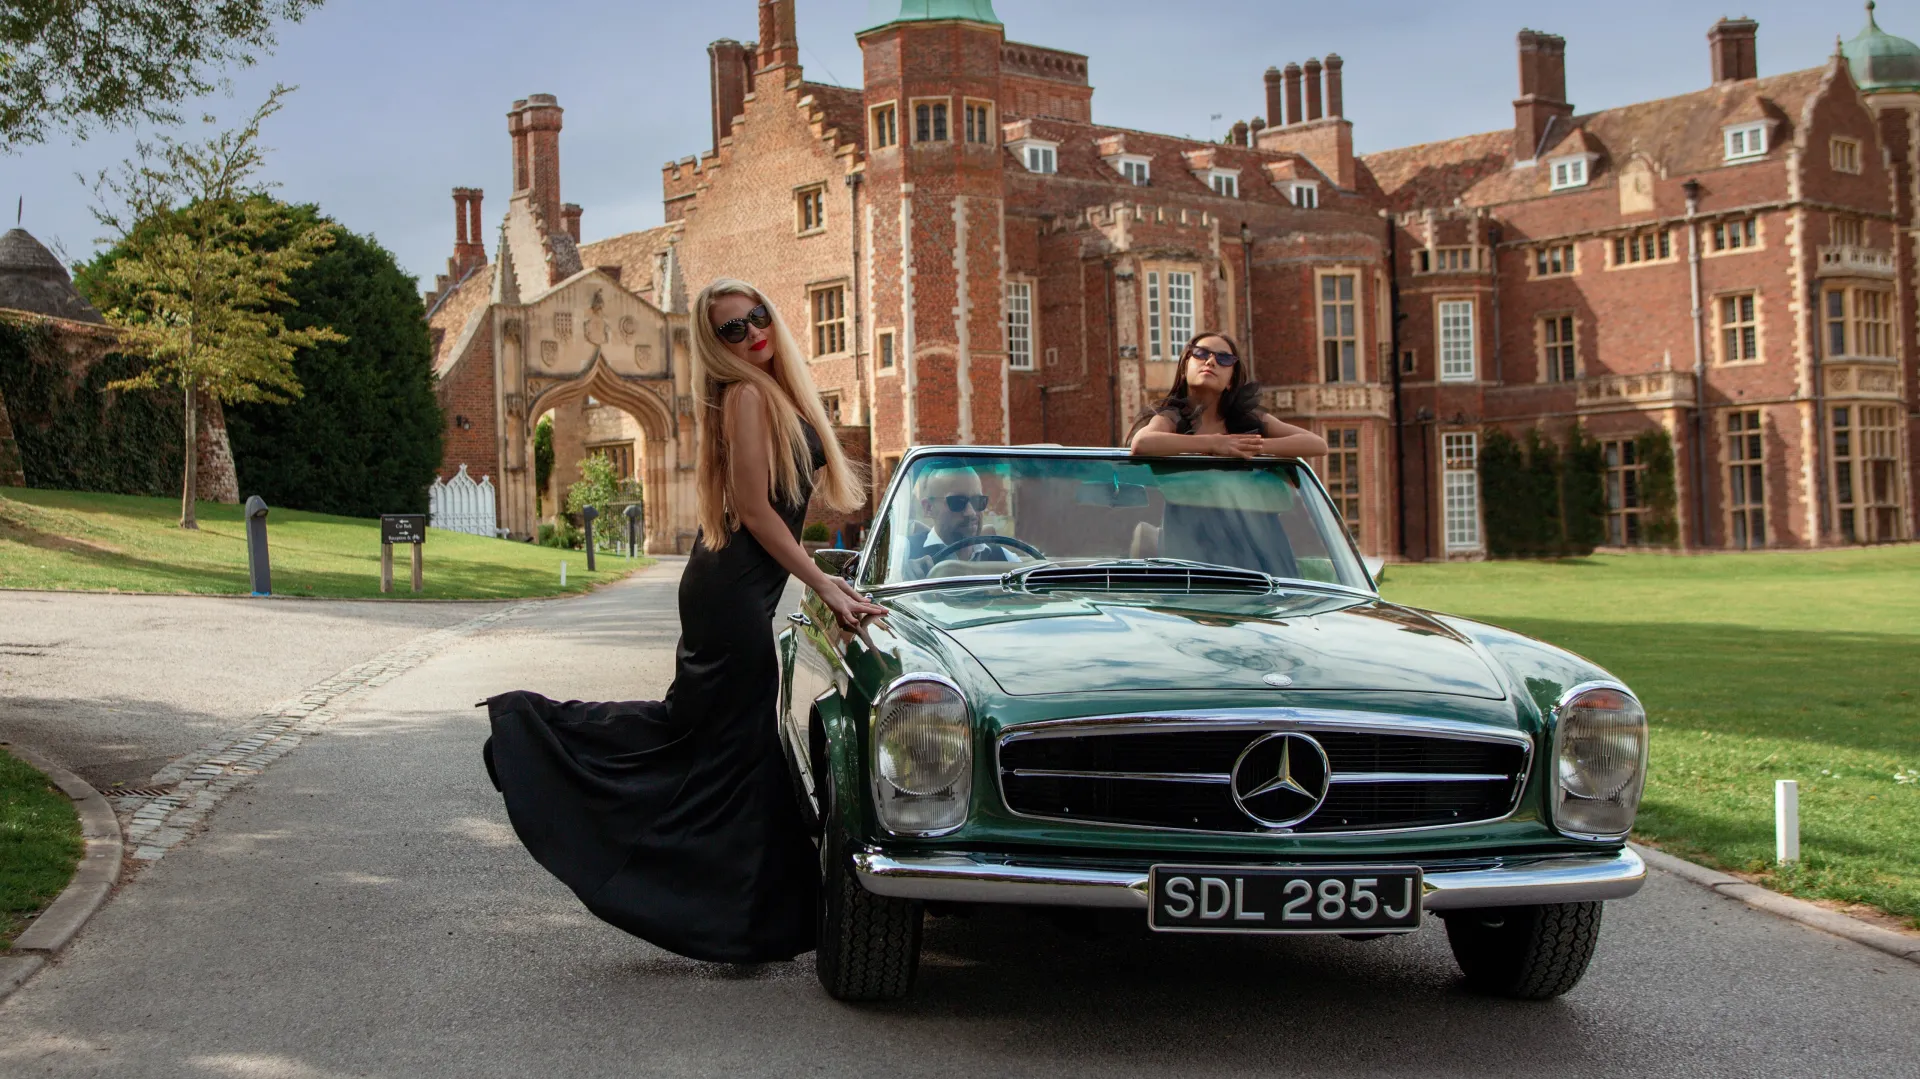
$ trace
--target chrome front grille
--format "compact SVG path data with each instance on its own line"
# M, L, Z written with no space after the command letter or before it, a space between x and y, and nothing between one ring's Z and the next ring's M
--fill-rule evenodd
M1436 720L1290 712L1267 719L1241 715L1117 717L1049 722L1007 729L998 743L998 777L1007 809L1024 816L1115 825L1205 832L1326 834L1434 827L1500 819L1513 811L1523 790L1533 745L1528 735ZM1245 809L1235 794L1235 768L1252 745L1280 731L1311 737L1325 754L1324 797L1305 818L1284 829L1264 824ZM1242 794L1264 777L1242 776Z

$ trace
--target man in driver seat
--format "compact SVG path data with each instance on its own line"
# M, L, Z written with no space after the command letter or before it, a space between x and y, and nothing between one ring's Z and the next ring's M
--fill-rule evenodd
M919 503L921 519L931 524L931 528L916 528L908 537L907 564L922 574L932 570L933 556L955 543L982 534L983 514L988 504L980 477L971 467L952 467L935 470L922 479ZM992 542L948 549L940 561L1010 562L1016 560L1013 553Z

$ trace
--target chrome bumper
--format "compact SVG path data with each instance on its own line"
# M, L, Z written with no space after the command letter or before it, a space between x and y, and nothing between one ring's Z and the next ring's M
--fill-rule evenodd
M852 856L861 884L872 893L895 897L939 901L1145 909L1149 904L1147 870L1097 869L1026 863L994 855L936 854L897 857L866 850ZM1610 853L1509 857L1455 867L1440 863L1422 867L1427 911L1620 899L1635 894L1645 881L1646 867L1641 857L1629 848Z

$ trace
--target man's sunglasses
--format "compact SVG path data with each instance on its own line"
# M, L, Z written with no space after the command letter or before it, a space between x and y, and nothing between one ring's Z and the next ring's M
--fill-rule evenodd
M1204 360L1210 360L1220 367L1232 367L1237 361L1237 356L1231 352L1217 351L1198 346L1190 346L1188 352L1189 356Z
M956 513L965 511L969 507L978 512L983 512L990 501L985 494L971 495L954 494L945 496L945 502L949 510Z
M715 327L716 334L724 341L731 343L739 343L745 340L748 335L748 324L755 328L766 329L771 323L771 315L765 305L758 305L749 311L745 316L727 321Z

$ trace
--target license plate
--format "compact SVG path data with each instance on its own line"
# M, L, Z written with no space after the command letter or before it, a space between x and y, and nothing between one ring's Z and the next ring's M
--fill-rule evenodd
M1155 931L1287 934L1292 933L1410 932L1420 928L1423 875L1417 867L1339 867L1289 868L1155 865L1151 867L1149 925Z

